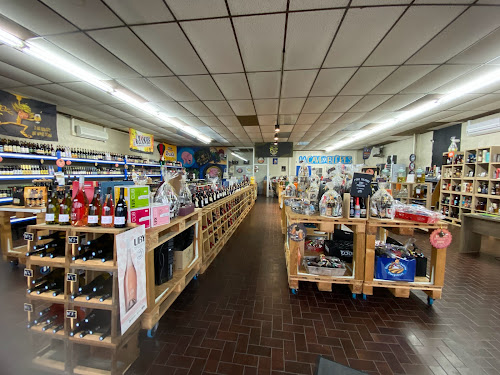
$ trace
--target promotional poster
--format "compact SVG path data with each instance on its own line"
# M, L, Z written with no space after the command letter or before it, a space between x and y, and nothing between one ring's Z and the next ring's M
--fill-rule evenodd
M35 140L54 141L58 141L56 115L56 106L18 95L11 94L4 91L0 91L0 133L9 136Z
M152 154L154 150L154 139L153 135L141 132L136 130L132 128L129 128L129 142L130 150L139 152L143 153Z
M116 236L119 293L121 333L123 335L141 315L147 309L146 280L145 253L145 227L142 225L131 229Z
M177 160L177 146L164 143L163 142L164 147L163 160L173 162Z
M203 179L218 177L222 180L223 174L227 167L227 148L223 147L198 147L178 147L177 152L177 158L188 171L197 174L197 178Z

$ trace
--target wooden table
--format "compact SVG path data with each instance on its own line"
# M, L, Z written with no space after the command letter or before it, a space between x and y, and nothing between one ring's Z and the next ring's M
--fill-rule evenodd
M482 236L491 236L496 238L500 238L500 216L496 215L480 214L462 214L462 224L460 236L460 244L459 253L475 253L480 252Z

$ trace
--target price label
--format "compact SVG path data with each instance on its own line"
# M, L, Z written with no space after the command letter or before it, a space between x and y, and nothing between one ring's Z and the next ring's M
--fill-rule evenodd
M33 277L33 271L34 270L25 268L24 271L24 276L27 277Z
M33 233L25 232L23 235L24 240L29 241L33 241L34 239L34 235Z
M68 273L67 276L67 281L72 282L76 282L77 280L77 274L73 273Z
M66 318L72 319L76 319L77 317L77 311L75 310L66 310Z
M33 312L33 305L28 303L24 303L24 311L27 312Z
M71 244L78 244L78 238L80 237L76 236L68 236L68 243Z

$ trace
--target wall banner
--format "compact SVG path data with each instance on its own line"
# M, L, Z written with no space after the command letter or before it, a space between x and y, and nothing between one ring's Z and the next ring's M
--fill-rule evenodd
M255 157L259 158L260 157L293 157L293 142L278 142L276 146L273 141L266 143L255 143Z
M340 155L328 156L313 155L309 156L298 156L298 162L304 162L308 164L352 164L352 156L344 156Z
M56 106L18 95L8 93L4 91L0 91L0 133L9 136L35 140L54 141L58 141L56 115L57 115Z
M130 150L143 153L152 154L154 149L153 150L154 144L154 139L153 135L141 132L136 130L132 128L129 128L129 142Z
M163 156L163 160L168 161L173 161L171 162L177 161L177 146L164 143L165 149Z

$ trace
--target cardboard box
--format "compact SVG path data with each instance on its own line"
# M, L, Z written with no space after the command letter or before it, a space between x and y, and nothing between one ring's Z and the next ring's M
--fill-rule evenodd
M119 186L115 186L114 199L115 197L115 205L119 198L120 188L124 188L124 198L127 203L128 209L131 210L141 208L149 208L150 204L150 193L149 186L136 186L138 185L126 186L123 185Z
M175 270L182 270L187 268L192 261L194 257L194 244L192 244L182 251L174 251L174 266Z
M151 226L150 215L150 209L148 208L142 208L138 209L129 209L128 212L128 221L129 223L133 223L139 225L145 225L146 230L147 229Z
M170 209L168 204L153 203L150 210L151 212L151 227L155 227L163 225L171 223L170 222Z
M116 202L114 194L115 190L115 186L129 186L134 185L134 181L102 181L101 184L101 204L103 204L105 200L107 189L109 187L111 187L111 195L113 199L113 202Z

